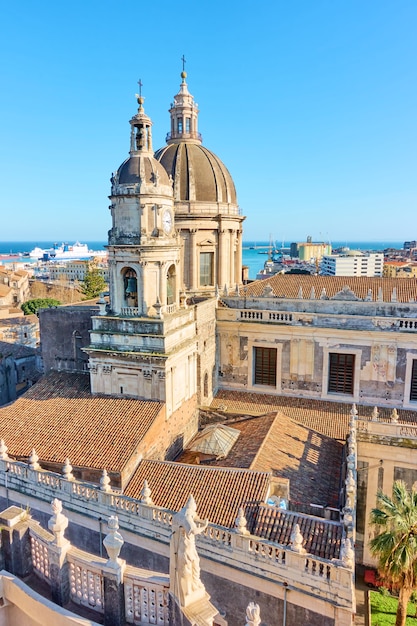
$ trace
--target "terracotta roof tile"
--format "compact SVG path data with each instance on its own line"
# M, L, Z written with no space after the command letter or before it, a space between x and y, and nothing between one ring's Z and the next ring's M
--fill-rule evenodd
M208 519L213 523L228 527L233 527L240 507L250 503L266 501L270 480L270 473L240 469L234 469L218 467L213 468L196 465L188 465L181 463L146 460L142 460L128 485L124 491L125 495L138 499L146 479L151 491L151 497L155 505L175 511L181 510L191 493L196 501L198 515L204 519Z
M143 437L156 418L164 405L160 402L118 398L101 395L92 395L89 390L89 375L58 372L50 372L13 404L0 408L0 438L4 439L8 447L10 456L27 460L32 448L36 450L42 465L42 460L53 463L63 463L68 456L73 466L105 469L115 472L121 472L131 457L136 451Z
M343 444L339 441L319 433L313 429L298 423L280 411L250 418L248 416L229 419L225 423L240 431L240 436L226 458L218 460L205 459L204 463L211 466L244 467L258 471L271 472L273 476L289 479L290 483L290 492L291 506L299 510L306 510L311 503L322 506L338 507L340 467L342 462ZM179 460L184 461L189 457L186 452Z
M310 298L311 289L314 287L316 300L320 297L323 288L330 299L347 285L358 298L365 299L370 289L372 293L372 301L377 300L379 290L381 287L384 302L390 302L393 288L395 288L397 301L405 303L412 301L417 301L417 278L410 278L405 281L401 278L338 276L323 276L303 275L277 274L269 278L256 281L247 285L241 289L241 295L254 296L261 296L267 284L272 287L274 296L297 299L301 286L304 299Z
M285 546L291 544L291 534L296 524L298 524L303 538L303 546L309 554L327 559L339 558L343 527L342 523L327 520L290 511L286 511L278 508L266 505L249 508L246 513L249 530L254 534Z

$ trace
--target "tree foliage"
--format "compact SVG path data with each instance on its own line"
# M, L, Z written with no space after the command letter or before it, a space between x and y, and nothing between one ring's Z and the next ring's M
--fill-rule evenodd
M407 615L407 605L411 595L417 584L417 491L413 489L409 491L403 481L395 481L391 497L379 491L377 497L377 507L371 511L371 523L377 525L377 535L370 542L371 553L378 559L380 574L390 583L399 588L399 598L395 626L405 626Z
M50 308L56 306L58 306L62 303L58 300L49 298L36 298L27 301L21 305L21 307L25 315L33 314L37 314L38 310L44 308Z
M97 297L101 293L107 290L107 286L103 277L100 270L94 262L89 262L87 270L84 279L80 284L80 288L85 297L84 299L89 299Z

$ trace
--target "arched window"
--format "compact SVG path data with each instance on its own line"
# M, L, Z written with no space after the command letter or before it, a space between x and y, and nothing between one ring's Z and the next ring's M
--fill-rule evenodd
M169 305L176 303L175 302L176 276L175 273L175 265L171 265L167 273L167 300L166 304Z
M137 281L137 276L135 270L128 268L123 272L124 288L124 295L125 301L127 306L134 307L138 307Z
M206 372L204 376L204 397L208 397L208 373Z

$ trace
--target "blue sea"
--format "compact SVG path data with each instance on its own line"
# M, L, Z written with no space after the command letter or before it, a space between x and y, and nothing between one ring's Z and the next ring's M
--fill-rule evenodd
M255 279L256 275L263 266L266 259L269 246L269 241L252 241L248 240L243 242L243 264L249 266L249 279ZM344 246L354 249L377 251L381 251L387 248L402 248L404 242L380 241L336 241L331 243L333 248L338 248ZM23 253L30 251L37 246L41 248L49 248L55 243L62 243L51 241L24 241L0 242L0 255ZM82 238L79 242L88 244L89 249L98 251L103 249L107 242L105 241L84 241ZM277 242L277 247L282 248L289 248L292 242ZM73 240L67 243L74 244ZM27 262L27 259L19 259Z

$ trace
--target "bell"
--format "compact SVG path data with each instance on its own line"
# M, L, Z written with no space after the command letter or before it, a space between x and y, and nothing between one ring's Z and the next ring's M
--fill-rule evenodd
M127 281L126 294L136 293L137 291L137 282L136 278L133 277L129 277Z

